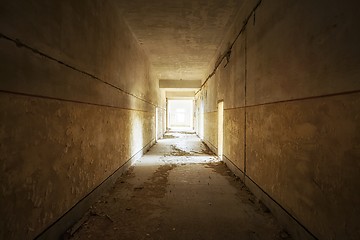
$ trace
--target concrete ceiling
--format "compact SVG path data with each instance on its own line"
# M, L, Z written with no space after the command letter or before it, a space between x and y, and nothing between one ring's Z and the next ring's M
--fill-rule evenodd
M153 66L157 79L190 80L204 80L209 63L214 57L216 50L219 46L223 37L241 5L244 1L234 0L155 0L151 1L147 0L130 0L126 1L119 1L125 20L144 49L147 53Z

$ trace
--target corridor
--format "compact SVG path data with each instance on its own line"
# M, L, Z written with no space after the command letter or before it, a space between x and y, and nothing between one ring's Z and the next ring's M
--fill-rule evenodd
M94 204L80 221L69 230L68 234L73 240L90 239L127 239L131 240L140 239L192 239L196 240L225 239L257 240L264 239L291 239L287 232L280 227L267 208L253 196L239 179L233 175L223 162L219 161L193 132L168 132L154 147L130 168L128 172L118 179L114 187Z
M360 240L360 58L359 1L319 0L315 1L269 0L112 0L87 1L57 0L47 1L0 1L0 239L27 240L100 239L226 240L231 239Z

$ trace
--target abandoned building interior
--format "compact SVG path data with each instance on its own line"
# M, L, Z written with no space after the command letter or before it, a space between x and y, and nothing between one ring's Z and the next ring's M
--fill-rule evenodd
M0 6L0 187L0 239L351 239L360 239L360 14L358 1L320 0L277 0L106 0L82 1L58 0L44 1L2 0Z

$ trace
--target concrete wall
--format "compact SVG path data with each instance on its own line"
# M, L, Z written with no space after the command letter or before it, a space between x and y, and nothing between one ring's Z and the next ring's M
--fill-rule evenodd
M229 64L224 68L226 59L197 95L197 107L203 102L205 106L205 140L216 146L215 127L216 121L217 101L224 99L224 158L235 167L248 185L256 186L263 194L277 205L308 233L308 237L315 237L321 239L360 239L358 224L360 193L360 140L359 136L360 130L360 35L357 27L360 17L357 11L359 4L354 0L345 4L339 1L293 1L283 0L275 2L264 0L253 15L252 9L258 2L254 0L245 2L210 68L210 74L218 57L224 53L243 25L243 20L251 13L251 17L244 32L240 35L233 48ZM295 232L291 232L295 238L302 238Z
M33 239L75 205L94 189L147 145L153 143L155 138L155 107L160 105L157 85L152 77L152 73L148 59L119 14L120 10L115 1L2 1L0 11L0 70L1 74L0 87L0 182L1 188L0 207L0 239Z

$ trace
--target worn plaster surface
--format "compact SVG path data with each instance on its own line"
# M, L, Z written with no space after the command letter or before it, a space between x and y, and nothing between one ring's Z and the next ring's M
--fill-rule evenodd
M160 99L161 95L152 72L149 60L144 51L125 22L115 1L87 1L83 2L65 1L15 1L2 2L0 10L0 71L2 75L0 83L0 167L1 202L0 239L33 239L53 223L150 142L155 139L155 107L159 108L158 137L163 134L164 112Z
M338 1L264 1L256 11L251 12L258 0L238 1L231 0L133 1L14 1L3 1L0 10L0 70L2 77L0 82L1 100L1 206L1 238L32 239L71 207L123 161L119 156L129 156L140 147L137 141L155 138L154 124L155 106L164 106L165 93L158 90L157 79L205 79L241 29L245 18L251 14L248 24L233 46L229 64L222 62L219 69L196 96L199 122L197 126L199 133L215 152L217 145L217 102L224 99L225 113L225 145L224 154L250 177L271 197L319 239L359 239L357 222L359 195L358 110L360 38L357 28L359 3L355 1L345 3ZM62 196L52 190L70 186ZM78 164L78 170L68 171L72 163ZM87 155L82 163L75 159L83 154ZM80 187L70 181L78 181L85 184ZM72 180L66 179L69 173L74 174ZM89 178L83 171L89 171L93 178ZM163 119L163 109L158 118ZM59 202L52 206L54 199Z
M32 98L10 94L0 94L0 101L1 112L0 117L1 124L0 129L1 172L0 179L1 188L0 209L1 239L32 239L47 226L55 221L127 161L153 139L155 113L99 107L81 104L65 103L61 101Z
M196 96L197 112L204 112L204 139L216 146L216 114L218 101L224 100L224 155L258 185L259 191L263 190L315 236L320 239L359 239L357 216L360 210L355 203L360 201L359 176L358 130L359 68L359 33L353 30L360 17L356 11L358 3L354 1L349 6L336 1L301 2L281 1L275 3L263 0L254 13L252 9L258 1L248 1L243 6L218 51L216 55L220 56L227 51L228 43L234 40L243 25L244 18L251 15L246 27L233 46L229 63L225 67L226 58L218 69ZM215 59L208 72L210 75L216 62Z
M205 113L204 116L204 123L206 123L204 126L204 140L214 152L217 152L218 145L218 119L217 112L213 112L209 113Z
M360 47L358 43L360 39L360 35L357 31L353 31L356 27L360 17L356 9L359 7L359 3L354 1L350 4L343 4L335 0L325 1L297 3L284 0L274 4L265 0L256 13L256 22L247 26L247 96L247 104L252 105L270 102L346 92L360 89Z
M247 189L242 182L231 173L223 163L218 161L208 148L192 133L167 133L144 157L140 159L128 173L119 179L111 191L102 197L89 211L79 223L69 230L69 239L97 239L101 238L112 239L248 239L291 239L290 235L279 226L266 207L260 203Z
M118 3L122 10L125 19L128 24L140 43L147 52L155 72L158 79L172 79L203 80L210 62L214 57L215 53L238 10L242 5L244 1L226 0L181 0L175 1L159 0L153 1L136 0L132 1L121 1Z
M230 109L224 111L224 127L224 136L223 155L234 163L240 170L245 171L245 115L245 111L242 107L238 109L234 109L230 110Z
M357 205L360 199L360 183L358 174L360 169L359 153L360 141L359 135L360 101L359 94L342 96L313 100L308 100L289 104L285 103L248 109L247 126L247 174L276 199L302 222L306 223L309 228L318 236L325 236L336 239L359 239L360 233L358 226L358 218L360 211Z
M117 88L151 102L160 105L158 86L151 70L149 60L147 56L124 21L119 7L116 2L111 0L92 2L57 1L47 2L42 1L34 2L27 2L16 0L3 3L0 12L0 33L5 36L15 41L12 46L6 38L0 38L0 44L1 54L4 59L2 63L3 80L0 84L2 90L74 99L81 97L83 101L93 97L95 102L110 101L125 102L122 107L136 108L137 100L119 96L123 94Z

